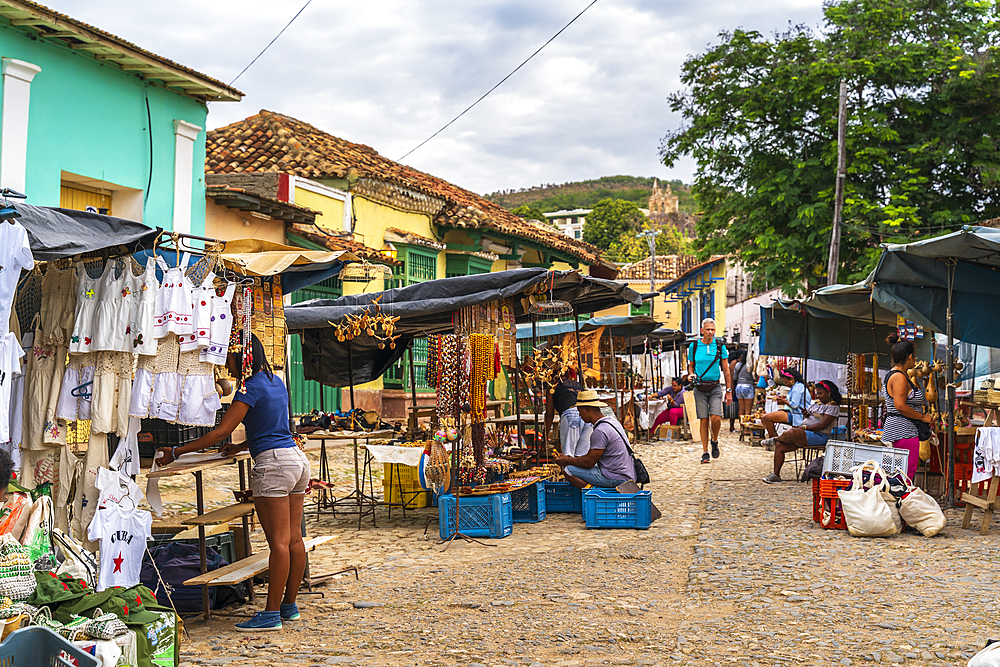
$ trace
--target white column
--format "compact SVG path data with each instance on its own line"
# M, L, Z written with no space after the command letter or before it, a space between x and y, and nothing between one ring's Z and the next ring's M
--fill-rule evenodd
M345 232L353 232L352 195L347 191L343 201L343 211L342 230Z
M183 120L174 119L175 142L174 192L172 230L183 233L191 233L191 214L192 204L194 157L194 143L202 128Z
M40 67L24 61L2 57L3 77L2 121L0 119L0 187L10 188L24 193L26 188L26 167L30 90L31 83L35 75L40 72Z

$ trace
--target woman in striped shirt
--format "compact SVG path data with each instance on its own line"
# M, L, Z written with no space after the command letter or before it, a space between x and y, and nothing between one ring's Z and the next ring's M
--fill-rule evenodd
M919 433L917 423L922 421L929 424L933 421L930 413L923 413L924 399L924 390L911 381L906 371L915 367L914 346L911 341L900 339L896 333L889 335L886 340L891 347L892 368L885 378L886 404L886 416L883 426L882 441L893 447L909 450L907 476L912 480L919 464Z

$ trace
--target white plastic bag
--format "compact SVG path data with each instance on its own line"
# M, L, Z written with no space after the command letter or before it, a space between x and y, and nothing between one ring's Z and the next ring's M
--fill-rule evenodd
M911 481L907 479L908 490L899 503L899 514L906 522L926 537L931 537L937 534L945 527L946 519L939 505L934 498L930 496L918 487L914 486Z
M883 500L889 508L893 523L896 527L896 532L899 533L902 531L902 526L903 520L898 509L897 500L889 491L882 491L881 496Z
M886 488L885 475L880 466L874 461L870 461L854 468L854 479L852 488L848 490L839 490L838 495L849 532L852 536L877 537L894 535L898 532L888 505L882 498L881 494ZM865 488L861 473L867 469L871 470L869 488ZM880 480L879 484L875 485L876 474Z
M1000 667L1000 642L991 644L983 649L969 660L967 667Z

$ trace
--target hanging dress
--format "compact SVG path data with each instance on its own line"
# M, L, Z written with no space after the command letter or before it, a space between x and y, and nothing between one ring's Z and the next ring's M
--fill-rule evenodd
M180 337L180 351L184 352L206 348L210 345L211 333L211 320L213 308L212 298L215 291L214 283L216 276L214 272L208 271L200 285L191 285L192 307L193 316L192 323L192 330L190 334ZM184 280L189 280L186 276Z
M76 300L74 323L69 348L70 353L80 353L89 352L93 349L94 330L97 306L100 296L99 291L104 283L105 276L112 263L108 262L101 274L97 278L91 277L84 262L78 262L77 267L77 277Z
M221 407L221 401L215 386L214 367L212 363L199 361L199 351L180 352L178 370L181 380L180 406L176 422L179 424L197 426L215 426L217 412Z
M179 266L169 267L162 257L157 257L157 263L163 271L163 280L155 296L154 337L159 340L171 333L181 336L191 335L193 328L193 305L190 284L184 275L190 253L183 253Z
M128 316L124 296L127 271L127 266L122 260L109 260L105 270L97 285L96 305L93 326L92 344L88 347L88 351L116 351L122 349L123 334L127 323L122 321Z
M210 329L208 346L202 349L199 357L201 361L208 362L218 365L225 365L227 359L229 342L233 320L231 306L237 283L229 283L221 293L217 290L212 290L211 301L212 307L209 325Z
M138 298L133 315L130 319L130 333L125 346L126 351L130 351L142 355L155 355L157 350L157 340L154 333L155 303L159 288L159 283L156 277L156 262L153 257L149 257L144 271L133 284L133 292L138 291Z

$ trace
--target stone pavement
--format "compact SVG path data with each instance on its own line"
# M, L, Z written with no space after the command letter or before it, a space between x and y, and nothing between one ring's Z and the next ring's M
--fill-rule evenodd
M654 502L665 515L647 531L585 529L579 515L556 514L537 524L515 524L513 536L500 540L438 546L435 508L379 517L376 529L368 518L359 532L356 518L308 515L309 534L338 534L338 539L311 555L311 568L317 575L351 565L362 566L360 581L342 576L316 589L325 595L300 597L303 619L277 633L244 635L232 631L232 619L188 623L190 638L182 644L182 665L513 665L557 667L600 665L962 665L995 631L1000 571L995 547L1000 530L985 538L958 527L959 515L951 510L945 533L930 540L910 533L886 539L853 539L844 531L825 531L811 522L811 488L792 482L767 487L758 480L770 471L770 453L746 446L724 432L721 458L706 466L699 463L700 447L690 442L662 442L636 448L651 474ZM348 491L354 463L347 449L335 450L331 463Z

